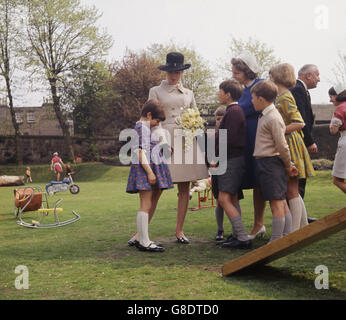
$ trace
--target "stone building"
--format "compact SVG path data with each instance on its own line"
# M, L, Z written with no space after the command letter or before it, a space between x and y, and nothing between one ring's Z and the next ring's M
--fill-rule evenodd
M15 107L16 119L22 135L35 136L62 136L63 134L51 102L45 99L42 106L30 107ZM14 135L14 130L9 107L6 100L6 99L0 101L0 135ZM72 120L67 120L70 130L70 134L73 135L74 129Z

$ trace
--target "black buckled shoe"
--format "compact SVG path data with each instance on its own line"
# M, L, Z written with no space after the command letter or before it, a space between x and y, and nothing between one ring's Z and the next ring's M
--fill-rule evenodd
M230 242L229 242L227 246L222 246L225 247L233 249L250 249L252 246L252 242L251 240L241 241L237 239L234 238L234 240Z
M229 238L228 241L222 243L221 246L223 248L230 248L232 244L234 241L238 241L237 239L232 236L232 237Z
M163 252L166 250L163 247L155 245L156 244L152 242L146 247L145 247L138 242L137 246L136 246L140 251L155 252Z
M309 224L314 222L318 220L317 218L309 217L307 219Z
M139 243L139 241L133 238L131 238L128 242L128 246L135 246L137 247ZM157 246L162 247L162 244L158 242L152 242Z
M187 238L184 236L183 236L180 238L179 239L176 235L177 241L179 243L184 244L188 244L190 243L188 239L189 238Z
M216 242L216 245L220 245L221 246L225 243L231 242L234 238L235 239L232 234L231 235L226 238L226 239Z

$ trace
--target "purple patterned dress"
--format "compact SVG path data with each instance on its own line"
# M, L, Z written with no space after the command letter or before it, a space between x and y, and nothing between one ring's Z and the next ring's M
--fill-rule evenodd
M146 173L139 161L137 155L133 154L132 162L127 185L126 192L131 193L136 193L142 190L165 189L173 188L173 185L170 172L164 157L158 146L159 141L154 140L149 127L143 122L139 121L134 128L138 136L135 149L139 148L146 151L147 160L150 156L150 165L156 177L157 181L156 185L151 185L149 181Z

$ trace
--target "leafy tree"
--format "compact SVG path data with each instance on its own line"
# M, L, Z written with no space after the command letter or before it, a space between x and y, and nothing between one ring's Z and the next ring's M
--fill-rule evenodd
M20 128L17 122L14 107L13 96L12 91L13 87L12 78L16 66L15 61L18 61L17 51L18 49L18 42L22 39L21 32L18 22L19 18L19 12L20 8L16 0L0 0L0 74L3 78L5 82L12 123L14 129L16 149L16 161L18 165L23 164L23 157Z
M74 122L75 133L86 137L90 137L102 134L103 123L99 123L100 120L106 122L108 118L107 112L107 108L116 95L112 90L110 86L111 78L111 74L108 66L106 62L97 62L95 63L83 64L74 69L66 78L64 82L64 94L61 98L61 103L67 110L72 110Z
M168 44L153 44L147 48L147 51L150 56L154 58L158 65L164 65L166 62L166 55L170 52L179 52L184 55L185 63L190 63L191 67L184 71L183 80L184 86L192 90L194 93L197 104L210 103L208 102L214 101L215 97L216 88L214 84L215 82L215 73L209 66L205 59L192 48L189 48L185 46L180 46L171 42Z
M24 2L27 10L26 20L27 32L29 42L29 48L23 53L28 61L28 65L37 71L43 72L45 80L48 82L53 102L53 106L58 120L63 132L65 143L68 147L69 151L68 157L73 161L74 157L73 146L65 116L60 102L61 92L64 88L62 85L64 78L68 72L75 70L76 66L80 65L87 61L95 61L102 58L112 45L111 37L104 32L100 32L96 24L100 15L95 7L88 8L81 5L80 0L28 0Z
M104 62L99 62L80 65L74 69L66 78L64 82L64 94L61 98L61 102L67 109L72 110L73 116L75 133L86 138L89 145L89 153L92 159L98 159L98 149L94 141L95 136L107 135L107 127L111 126L110 115L112 102L117 96L111 87L111 74L109 70L109 66Z
M117 123L115 135L117 134L123 129L133 127L134 123L139 119L141 107L147 101L150 88L154 86L159 85L162 79L163 75L157 68L157 62L144 51L137 53L129 51L128 50L121 61L115 61L111 66L111 72L112 76L111 87L118 96L112 103L112 108L113 112L109 115Z
M260 41L251 37L246 40L239 39L232 37L229 49L230 50L229 57L228 61L223 65L222 69L227 72L231 72L231 59L240 55L244 51L248 51L252 53L256 58L259 68L259 77L264 78L268 78L268 73L270 68L275 65L280 63L280 59L276 58L275 54L273 49L268 46L267 44Z

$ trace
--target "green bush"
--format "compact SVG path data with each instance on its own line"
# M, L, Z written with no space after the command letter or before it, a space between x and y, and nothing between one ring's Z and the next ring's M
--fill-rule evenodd
M311 161L315 170L331 170L333 167L333 161L326 159L315 159Z

